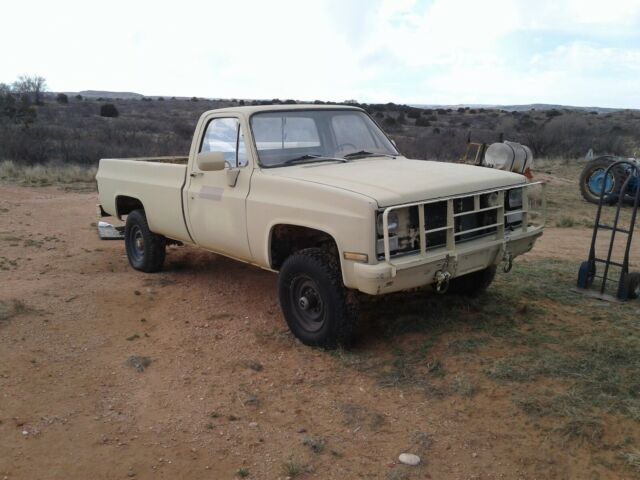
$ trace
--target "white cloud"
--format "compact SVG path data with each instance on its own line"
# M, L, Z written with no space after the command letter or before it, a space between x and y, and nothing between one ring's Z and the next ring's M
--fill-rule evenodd
M468 0L355 0L295 1L291 0L215 2L184 1L171 3L110 1L102 10L74 0L62 0L57 2L13 3L3 8L7 18L30 20L8 22L0 32L0 43L3 47L0 81L10 81L23 72L44 74L52 90L104 89L137 91L148 94L223 97L320 99L435 103L517 103L546 102L640 107L640 98L633 83L640 67L640 2L633 0L585 1L571 0Z

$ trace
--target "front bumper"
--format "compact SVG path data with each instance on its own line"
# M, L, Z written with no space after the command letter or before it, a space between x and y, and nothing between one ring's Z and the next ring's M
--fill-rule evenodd
M512 259L531 250L535 242L543 233L543 227L529 228L526 232L520 231L510 233L505 239L495 240L477 239L457 246L454 252L442 247L441 252L435 251L426 256L414 255L395 259L391 262L381 262L377 264L370 264L354 263L351 282L356 289L364 293L375 295L385 294L425 286L436 282L435 277L438 272L447 271L453 278L477 271L500 263L506 259Z

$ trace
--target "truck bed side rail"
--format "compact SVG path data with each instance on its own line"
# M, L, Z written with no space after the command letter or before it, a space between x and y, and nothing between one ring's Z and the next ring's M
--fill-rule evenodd
M157 157L141 157L119 158L110 158L107 160L119 160L138 161L142 162L163 163L176 164L183 165L187 165L189 157L187 156L161 156Z

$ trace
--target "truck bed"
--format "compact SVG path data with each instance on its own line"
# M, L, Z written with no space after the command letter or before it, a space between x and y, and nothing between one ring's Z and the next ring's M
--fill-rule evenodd
M106 212L114 216L118 216L117 205L118 197L131 197L142 202L150 229L173 239L187 242L191 241L186 227L183 212L182 190L186 180L187 163L188 157L144 157L142 158L114 159L101 159L96 177L99 194L99 201Z

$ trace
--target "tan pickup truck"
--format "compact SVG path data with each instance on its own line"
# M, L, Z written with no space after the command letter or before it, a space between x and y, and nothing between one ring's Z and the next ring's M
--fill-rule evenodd
M355 292L378 295L434 284L437 291L476 294L488 288L500 263L510 266L513 258L530 250L542 232L542 225L534 225L528 192L533 185L522 175L483 167L405 158L368 114L360 108L341 106L290 105L227 108L205 112L199 119L188 158L101 159L97 176L101 216L127 217L124 232L126 250L131 267L144 272L156 272L162 268L167 243L190 244L279 273L279 299L284 316L292 332L305 344L330 347L350 341L357 315Z

